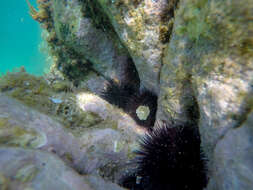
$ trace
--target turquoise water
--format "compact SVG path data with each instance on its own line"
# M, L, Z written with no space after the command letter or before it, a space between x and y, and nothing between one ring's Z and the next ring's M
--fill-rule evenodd
M24 66L27 72L37 75L42 75L45 70L46 64L46 55L39 51L39 46L42 42L41 35L41 30L39 24L30 17L28 7L25 0L9 0L7 1L2 1L0 8L0 24L1 22L0 30L1 28L0 35L0 74L5 73L19 67ZM36 5L34 0L30 0L33 5Z

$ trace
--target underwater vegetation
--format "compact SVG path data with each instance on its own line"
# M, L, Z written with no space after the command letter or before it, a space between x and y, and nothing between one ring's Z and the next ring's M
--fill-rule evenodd
M207 181L205 162L205 157L200 147L200 137L197 130L189 125L175 126L171 126L164 122L157 126L153 131L149 131L146 135L140 138L140 148L135 152L137 157L133 161L137 163L137 168L134 173L125 176L120 180L121 185L132 190L201 190L207 185Z
M30 2L28 1L30 0L26 0L27 3L29 7L30 12L29 12L31 17L35 20L41 23L44 22L50 18L50 10L49 12L50 4L50 0L37 0L38 10L36 10L36 8L32 6Z
M81 110L76 104L74 89L73 85L69 82L64 80L60 80L50 83L42 77L38 77L28 74L23 68L18 72L7 73L7 74L0 77L0 93L2 92L22 102L28 106L34 108L39 111L51 116L63 123L66 128L77 131L77 132L83 128L89 127L101 122L102 120L100 116L95 113L91 112L85 112Z

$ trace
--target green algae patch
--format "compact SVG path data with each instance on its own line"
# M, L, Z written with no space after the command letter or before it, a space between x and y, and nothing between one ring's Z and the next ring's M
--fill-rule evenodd
M44 113L54 117L63 124L66 128L71 129L75 129L88 128L99 123L103 120L98 114L91 112L85 112L80 109L77 105L76 100L76 96L72 90L72 86L70 82L62 80L56 81L49 85L44 78L31 75L25 72L22 68L20 72L8 73L0 78L0 91L22 102L28 106L37 110Z
M1 172L0 170L0 189L3 190L8 190L9 188L9 183L10 183L9 179L4 176Z
M15 179L22 182L22 183L26 183L31 181L35 178L39 171L39 170L35 165L29 164L31 165L27 165L22 168L18 170L15 176Z
M66 92L71 91L71 83L67 81L57 81L53 83L52 86L51 86L54 91L59 92L64 92L62 91Z
M45 144L46 140L46 139L47 138L33 130L29 130L10 122L8 118L0 118L0 145L15 146L23 147L36 148L40 147Z
M118 126L117 121L109 120L111 119L104 120L99 116L96 113L94 117L90 120L90 123L85 120L80 122L81 125L77 125L68 127L66 128L71 130L70 131L73 135L77 137L81 137L82 135L86 133L86 131L90 128L103 129L110 128L116 130L118 129ZM94 114L93 112L92 115Z
M49 111L52 104L49 98L53 93L49 86L48 86L46 82L42 77L38 77L31 75L27 73L23 70L19 72L8 73L0 78L0 92L3 92L10 96L19 100L29 106L37 109L43 111L47 112Z
M252 5L249 0L237 1L220 1L216 0L212 1L204 0L190 0L188 1L181 1L179 7L176 11L173 32L173 37L171 41L170 46L165 49L165 53L164 64L167 65L171 69L175 64L174 72L166 73L170 75L169 78L178 81L184 80L189 75L198 77L199 83L211 73L217 73L218 75L222 75L228 78L235 77L240 73L246 72L253 69L252 65L253 45L253 40L252 36L253 28L253 23L248 21L252 20ZM176 56L177 60L173 60Z
M102 128L110 128L116 130L118 129L118 122L114 120L108 119L106 120L105 120L98 125L97 126L97 127Z
M62 158L69 162L69 163L73 163L74 159L71 153L67 152L63 154Z
M197 41L202 37L207 39L211 37L210 30L211 32L212 27L211 23L208 16L207 17L209 7L208 6L208 1L206 0L201 0L199 1L191 1L191 3L189 3L184 7L179 10L178 14L182 14L184 23L182 25L178 25L175 30L175 32L179 35L187 35L191 40L196 41Z
M212 45L214 48L219 49L217 48L223 49L223 54L227 52L231 52L241 56L246 56L253 55L253 43L252 36L253 26L252 22L248 22L252 19L252 5L249 0L239 1L226 1L226 3L222 1L215 1L201 0L199 1L193 0L182 3L177 13L175 29L175 34L188 37L190 40L198 45L203 46ZM204 47L201 48L205 49Z
M88 128L95 127L103 121L103 119L97 114L92 112L88 112L78 111L78 113L73 113L71 117L63 117L63 120L69 124L65 127L68 129L76 136L78 137L81 136L84 131Z

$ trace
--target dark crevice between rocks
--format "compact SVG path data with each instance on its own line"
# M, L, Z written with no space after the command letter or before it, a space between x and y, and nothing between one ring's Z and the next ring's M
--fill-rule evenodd
M101 77L106 80L109 78L105 76L105 75L94 68L92 61L91 61L78 53L74 50L70 48L65 46L63 42L56 37L55 38L53 42L47 40L50 46L53 47L57 47L53 49L51 49L51 54L56 56L58 59L56 63L57 69L69 80L77 87L79 85L80 81L84 80L88 75L93 73L100 77Z
M167 0L166 5L162 11L161 15L160 16L161 22L159 30L159 39L164 45L169 43L172 33L173 30L175 13L176 9L178 9L179 0ZM162 58L161 62L160 73L159 71L158 78L159 83L160 85L161 71L164 64ZM164 48L161 56L163 59L164 53Z
M197 99L194 92L192 82L192 78L191 74L187 74L189 75L182 81L182 92L181 99L180 101L182 102L184 113L186 117L187 121L183 121L183 123L186 122L190 125L193 126L198 126L200 115L199 108L198 104Z
M166 6L163 9L160 16L161 21L159 35L159 40L164 44L169 43L173 28L174 21L174 17L175 11L177 8L179 0L167 0Z
M115 48L117 49L119 54L126 55L127 57L125 62L119 63L116 67L116 79L120 82L127 83L131 85L133 85L139 88L140 84L140 80L139 75L135 66L134 62L131 57L128 51L128 50L122 43L110 21L110 20L98 1L94 0L79 0L82 4L83 9L82 7L83 16L86 17L91 18L92 21L94 26L98 29L102 30L113 43ZM91 66L90 70L103 77L103 78L108 81L112 79L105 76L101 73L100 73L93 68ZM137 4L141 2L140 0L136 0L135 3Z
M93 26L97 28L97 29L101 29L114 44L117 49L117 45L120 41L116 32L110 21L110 20L107 15L103 10L100 4L100 3L95 0L79 0L82 4L82 12L84 17L91 18ZM125 49L127 48L122 48L125 54ZM123 44L119 44L123 47L124 47Z
M115 33L115 32L109 20L109 19L105 13L103 12L101 7L99 3L95 0L78 0L85 6L82 6L82 8L83 16L86 17L91 18L92 21L94 26L99 29L102 29L105 33L105 31L111 33L111 32Z
M61 71L65 77L72 81L75 86L77 86L79 81L81 80L88 75L92 68L92 63L85 59L75 51L69 48L66 48L63 44L65 43L61 43L61 47L59 51L56 50L56 51L51 52L52 54L57 56L58 58L56 65L59 71Z
M143 0L132 0L134 7L137 8L138 6Z
M132 86L135 91L138 91L140 87L140 80L138 72L133 61L131 57L128 57L126 63L124 64L119 65L119 66L116 71L120 82Z

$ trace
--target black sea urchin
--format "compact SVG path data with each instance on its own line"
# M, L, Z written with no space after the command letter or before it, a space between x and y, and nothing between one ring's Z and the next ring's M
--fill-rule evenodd
M125 111L135 120L137 124L146 128L151 129L154 125L155 120L156 116L157 106L157 95L150 91L146 89L145 89L140 92L136 93L132 96L130 97L127 105ZM138 112L141 107L143 107L147 109L148 113L147 112L145 118L141 118L138 114Z
M107 81L104 89L100 92L100 96L111 104L115 105L120 108L121 108L127 113L135 120L138 125L151 129L153 127L155 120L156 116L157 104L157 95L150 91L145 88L144 87L142 91L136 90L136 86L127 83L121 82L117 82L113 80L108 80L110 81ZM143 118L142 119L138 113L143 112L139 109L143 107L144 107L147 111L147 113L143 113L147 115Z
M140 149L135 153L137 154L136 158L138 166L137 173L136 175L141 179L139 184L134 186L132 188L141 186L143 190L200 190L204 188L207 182L207 179L205 173L205 165L203 157L204 157L200 147L200 138L196 130L189 126L175 126L171 127L165 124L149 132L140 140Z
M132 97L135 92L135 90L131 85L127 84L120 83L113 80L108 80L105 85L105 89L104 89L100 92L100 96L111 104L115 105L124 110L125 110L126 107L130 97Z

